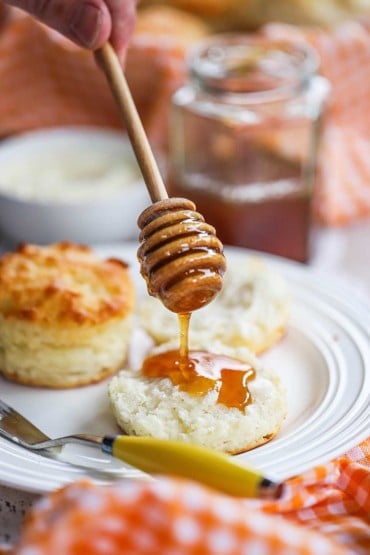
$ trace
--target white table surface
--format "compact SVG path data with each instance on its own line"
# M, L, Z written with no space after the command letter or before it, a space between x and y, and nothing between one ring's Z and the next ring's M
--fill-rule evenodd
M370 219L368 219L349 227L338 229L318 229L314 237L312 258L309 265L329 276L335 281L340 281L353 289L353 295L361 296L370 301ZM19 532L20 525L25 513L38 496L33 494L2 486L0 477L0 545L15 541Z

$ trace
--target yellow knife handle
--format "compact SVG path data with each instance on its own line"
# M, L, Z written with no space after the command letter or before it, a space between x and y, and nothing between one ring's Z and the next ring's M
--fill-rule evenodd
M260 497L277 498L281 496L282 485L266 478L254 468L239 464L230 457L221 453L196 445L178 441L165 440L148 437L143 437L117 435L103 437L102 450L108 453L132 466L150 474L159 474L176 476L194 480L230 495L238 497Z

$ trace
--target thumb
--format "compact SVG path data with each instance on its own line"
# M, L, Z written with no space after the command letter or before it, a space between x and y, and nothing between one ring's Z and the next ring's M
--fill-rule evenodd
M107 41L111 33L112 24L110 12L103 0L8 0L8 3L24 10L33 15L47 25L53 28L81 46L93 49L98 47L106 41Z

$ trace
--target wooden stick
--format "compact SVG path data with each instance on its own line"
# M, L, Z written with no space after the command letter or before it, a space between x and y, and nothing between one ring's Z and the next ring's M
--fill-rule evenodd
M109 43L105 43L96 53L96 57L104 71L122 118L128 134L152 202L169 198L147 137L138 113L125 77L115 51Z

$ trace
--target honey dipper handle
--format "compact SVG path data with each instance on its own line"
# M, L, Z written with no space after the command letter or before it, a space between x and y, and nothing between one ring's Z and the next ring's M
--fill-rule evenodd
M152 202L154 202L168 198L168 195L151 148L130 91L125 77L115 51L109 43L105 43L96 53L96 57L104 71L123 120L139 165Z

